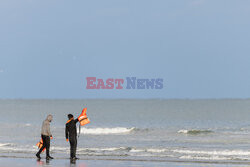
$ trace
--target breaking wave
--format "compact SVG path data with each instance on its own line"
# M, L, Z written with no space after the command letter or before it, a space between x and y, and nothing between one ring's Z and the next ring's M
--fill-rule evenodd
M0 147L9 146L13 145L14 144L8 143L0 143Z
M146 160L150 157L155 158L167 158L165 159L172 158L182 160L209 160L213 161L224 160L237 160L241 161L250 160L249 155L250 157L250 151L246 150L238 149L199 149L195 148L195 149L174 148L170 148L138 147L102 147L98 148L98 147L89 148L79 147L77 150L77 154L80 156L106 156L125 157L147 157ZM8 143L0 143L0 154L9 153L14 153L14 154L18 153L23 156L24 154L26 155L35 154L38 150L36 146L29 146L31 145L21 146L15 145ZM59 154L59 156L68 156L69 152L69 147L52 146L50 150L54 153Z
M126 134L131 132L136 129L134 127L130 128L120 127L116 127L114 128L81 128L81 133L85 134L96 135L101 135L116 134Z
M199 130L193 129L189 130L184 129L180 130L179 129L178 133L188 134L193 135L206 134L213 133L213 131L211 130Z

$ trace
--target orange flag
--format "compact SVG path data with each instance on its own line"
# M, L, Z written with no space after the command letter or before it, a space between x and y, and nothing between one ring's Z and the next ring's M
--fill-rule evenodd
M41 147L42 149L43 144L43 140L42 139L36 144L40 150ZM46 148L45 147L42 151L42 152L45 151Z
M90 123L90 121L87 116L86 114L87 108L84 108L82 111L82 112L78 118L79 121L81 126L83 126L89 123Z

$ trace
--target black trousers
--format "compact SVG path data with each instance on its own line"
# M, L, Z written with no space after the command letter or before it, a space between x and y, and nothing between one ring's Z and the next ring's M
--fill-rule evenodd
M46 148L46 156L50 156L49 152L50 146L50 137L49 136L41 135L43 141L43 145L40 149L37 154L39 154L40 155L43 149Z
M77 143L77 138L75 137L76 138L69 139L70 145L70 154L71 158L72 158L76 157L76 153Z

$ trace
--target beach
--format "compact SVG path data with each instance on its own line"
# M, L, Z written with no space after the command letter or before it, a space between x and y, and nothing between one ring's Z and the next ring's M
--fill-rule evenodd
M207 166L212 167L225 167L230 165L230 164L226 163L227 162L222 163L200 162L187 162L181 161L183 162L165 161L139 161L131 160L133 161L125 160L116 160L88 159L81 159L74 162L73 162L68 159L56 159L48 161L44 160L46 159L37 160L34 158L21 158L3 157L5 158L0 158L0 166L3 167L20 167L33 166L40 167L38 166L44 167L42 166L64 167L101 167L105 166L114 167L118 166L121 167L162 167L168 166L175 167L186 167L184 166L191 167L189 166L196 167L203 167ZM242 167L250 165L250 163L234 162L236 163L231 164L231 165L236 166Z
M77 156L81 159L75 162L77 167L83 164L86 166L116 166L167 166L213 166L217 167L224 166L248 166L250 163L250 118L249 113L250 99L224 99L190 100L186 99L178 100L163 100L159 99L145 100L128 100L124 99L116 100L66 100L23 100L0 100L0 108L2 115L0 119L0 157L1 165L10 166L32 166L36 165L63 166L71 166L69 158L69 144L65 138L65 125L68 113L78 116L84 107L87 107L87 114L91 122L80 129L78 128L78 138ZM51 154L55 159L46 164L44 152L41 162L37 163L35 155L38 150L36 144L40 139L41 124L48 114L52 114L54 119L51 123L51 129L53 137L50 148Z

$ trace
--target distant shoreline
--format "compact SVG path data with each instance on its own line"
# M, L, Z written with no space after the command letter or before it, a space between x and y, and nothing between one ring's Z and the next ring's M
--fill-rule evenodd
M191 100L189 101L198 100L250 100L250 96L249 98L0 98L0 100L171 100Z

